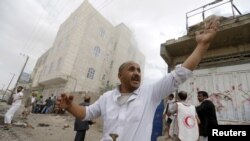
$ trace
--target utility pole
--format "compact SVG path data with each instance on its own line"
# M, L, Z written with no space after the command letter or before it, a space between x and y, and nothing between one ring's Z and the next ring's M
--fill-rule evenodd
M4 97L6 93L7 92L10 85L15 76L14 72L13 74L12 72L12 77L3 95L2 100L4 100Z
M23 66L20 74L19 75L15 85L14 84L15 88L16 88L18 84L18 82L19 82L21 77L23 73L27 63L29 59L29 56L24 54L22 54L20 55L26 56L26 60Z

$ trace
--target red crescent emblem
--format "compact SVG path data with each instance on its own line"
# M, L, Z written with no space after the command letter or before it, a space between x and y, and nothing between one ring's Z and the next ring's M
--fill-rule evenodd
M188 128L193 128L195 125L195 118L192 116L186 116L183 121L184 125Z

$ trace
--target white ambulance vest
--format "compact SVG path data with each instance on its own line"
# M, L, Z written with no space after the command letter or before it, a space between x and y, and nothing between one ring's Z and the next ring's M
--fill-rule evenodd
M195 107L192 105L185 105L181 103L177 102L178 107L177 114L177 120L179 132L179 134L178 136L181 141L197 141L199 136L199 132L197 123L197 119L195 118L196 112Z

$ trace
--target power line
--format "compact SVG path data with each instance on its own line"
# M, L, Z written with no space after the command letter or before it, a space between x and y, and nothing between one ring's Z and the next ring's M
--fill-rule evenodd
M42 28L39 28L39 24L37 24L35 28L36 29L38 29L34 31L32 36L31 36L30 40L27 44L26 47L26 52L29 52L27 50L28 50L31 49L29 50L33 49L35 47L32 48L32 43L34 43L36 35L38 34L36 33L41 33L38 31ZM49 16L51 12L53 8L53 7L49 10L48 14ZM54 6L56 6L60 0L58 0L56 1ZM48 2L45 8L44 9L47 7L49 7L49 2ZM48 17L46 19L46 16L45 19L42 20L45 21ZM40 27L42 25L42 21L41 23ZM41 18L40 19L41 21Z
M28 39L24 45L23 47L23 51L25 51L25 48L27 48L29 44L32 40L32 37L35 35L33 35L37 29L43 15L43 13L41 13L41 14L37 20L37 21L34 28L32 29L31 34L29 39L28 37ZM48 4L52 1L47 1L49 2L45 5L48 6Z
M90 11L88 10L92 7L88 7L84 10L88 12L89 13L85 15L90 15L87 17L83 19L85 20L89 20L94 17L97 13L99 13L97 10L98 9L100 10L104 8L109 5L112 1L113 0L108 1L104 1L103 3L99 3L98 7L97 5L96 11ZM41 52L41 49L42 49L44 53L46 50L47 52L48 48L46 49L42 47L43 48L40 48L37 49L33 47L34 48L31 48L29 53L30 53L36 49L37 51L35 52L39 52L39 49ZM44 37L43 36L45 32L44 30L40 35L40 37ZM66 5L67 7L67 2L64 7L63 6L62 10L65 10ZM59 14L54 20L54 22L59 18ZM97 1L96 0L92 2L94 3L93 4ZM52 44L52 46L54 42L55 42L55 38ZM62 11L61 13L63 13Z
M61 13L57 15L56 18L53 19L55 20L51 20L51 22L48 22L50 26L47 27L49 28L53 27L52 26L53 21L55 21L53 22L57 21L58 17L61 15L62 15L63 12L59 12ZM43 37L44 37L44 34L49 30L42 30L44 31L40 32L40 38L39 37L39 36L36 38L40 39ZM70 1L71 0L68 0L61 9L61 11L64 11L65 10L67 6ZM41 52L42 49L42 52L44 52L49 48L51 47L44 48L46 47L40 47L42 48L37 48L41 50L40 51L38 50L35 52ZM32 49L31 47L30 53L35 49L37 49L33 47ZM52 8L49 10L55 9L57 8ZM47 17L48 21L49 21L49 18L51 17Z

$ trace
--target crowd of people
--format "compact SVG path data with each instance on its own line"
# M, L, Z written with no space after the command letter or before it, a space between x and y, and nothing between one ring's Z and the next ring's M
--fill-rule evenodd
M166 101L167 105L166 103L165 109L163 115L166 121L165 126L167 132L165 134L166 138L171 138L175 141L189 140L192 141L207 141L208 139L209 130L218 126L217 116L216 115L215 106L212 101L208 98L208 93L205 91L198 91L197 94L197 98L200 103L196 106L189 104L186 100L188 95L186 91L181 91L177 93L177 97L175 101L173 103L173 94L169 95L168 99Z
M26 120L27 120L27 118L31 113L36 114L48 114L50 113L61 114L65 112L65 110L60 108L56 107L55 102L56 104L56 97L52 93L51 96L44 100L42 95L38 96L37 94L33 92L25 98L24 99L23 89L25 89L21 86L16 87L16 93L12 95L11 99L13 99L11 103L11 107L8 110L5 115L4 124L5 122L4 130L9 130L11 127L12 120L17 110L20 109L20 107L22 111L22 118ZM89 125L96 123L91 120L85 121L80 120L76 118L75 120L74 127L75 132L76 130L75 141L84 141L86 133L86 132L89 128ZM91 100L90 96L85 95L83 98L83 102L79 103L81 104L79 105L86 106L90 105L90 100ZM24 107L24 108L21 108L22 107L22 102Z
M22 101L24 106L24 107L22 110L22 118L25 119L31 114L29 113L39 114L37 113L43 114L54 113L58 113L60 112L56 106L55 107L56 101L56 96L53 96L53 94L45 100L44 100L42 94L41 96L37 96L37 94L33 92L25 98L24 99L23 89L25 89L21 86L18 86L16 89L16 93L11 95L11 97L9 98L11 102L11 106L8 110L5 115L4 122L5 124L4 129L8 130L11 126L12 120L17 110L21 108L22 106ZM61 109L60 109L61 111L63 110Z
M117 88L106 92L99 97L92 105L80 105L73 102L74 97L71 95L63 94L58 97L55 104L55 98L51 97L45 100L45 105L42 101L42 97L34 102L32 111L35 113L48 113L57 107L60 109L64 109L81 121L92 121L93 118L102 117L104 122L103 129L103 134L102 141L112 141L114 136L120 141L150 141L152 130L154 114L159 103L166 97L178 89L179 86L192 76L192 72L197 66L206 52L214 38L218 27L218 18L213 18L205 25L204 29L196 34L196 39L197 45L195 49L187 59L181 65L177 65L175 69L171 73L167 74L158 81L147 85L141 85L141 72L140 65L133 61L127 61L120 66L118 72L118 77L121 83ZM210 116L207 111L211 104L204 93L199 93L198 98L202 103L196 107L184 102L187 97L187 92L179 92L177 102L173 102L171 107L170 104L165 114L174 116L167 121L169 129L169 135L173 137L176 140L194 141L198 140L198 136L204 136L203 140L207 140L207 127L211 121ZM20 107L23 96L21 88L17 88L17 92L14 96L14 102L6 114L5 119L6 126L11 123L12 118L16 110ZM210 112L216 112L213 109L209 109ZM213 122L217 123L216 117ZM179 129L176 131L171 129Z
M33 106L32 111L34 113L39 113L44 114L51 113L55 112L56 109L55 104L56 100L56 96L53 96L53 94L49 97L43 102L43 96L40 96L40 98L36 100L36 101Z

